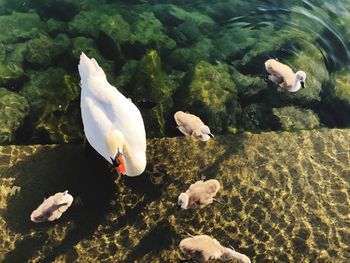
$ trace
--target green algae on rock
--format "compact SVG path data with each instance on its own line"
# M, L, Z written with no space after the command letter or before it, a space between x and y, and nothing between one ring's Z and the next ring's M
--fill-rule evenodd
M34 38L38 36L46 30L46 26L44 22L42 22L38 14L34 13L24 13L14 12L10 15L4 16L0 16L0 28L4 29L0 35L0 43L13 43L22 42Z
M82 134L79 114L75 114L71 112L71 104L74 104L78 100L80 92L78 77L67 74L63 68L50 68L43 71L30 71L28 72L30 80L25 85L23 89L20 93L28 100L31 108L31 112L30 119L34 126L36 135L33 136L38 136L38 133L42 132L46 133L46 137L48 137L50 142L64 142L73 141L81 138ZM73 112L78 110L76 108Z
M246 131L253 131L257 132L258 131L279 130L281 127L279 120L272 112L272 108L264 103L252 103L242 109L242 113L239 117L239 127Z
M8 63L10 64L0 64L0 85L7 86L11 86L24 77L24 72L22 68L18 64L12 63Z
M348 70L349 69L346 69L335 73L335 84L334 88L332 92L333 97L335 97L341 100L343 100L347 102L350 106L350 74Z
M187 111L201 117L204 123L210 127L212 132L220 133L229 127L236 127L236 116L240 111L240 107L237 101L237 92L236 87L225 67L220 65L214 66L204 61L201 61L190 71L186 77L188 81L188 85L185 86L177 91L175 100L178 108L184 111Z
M25 59L30 63L37 65L48 66L52 64L54 58L62 54L67 50L70 45L70 40L66 34L59 33L54 40L45 34L40 34L38 38L35 38L29 41L28 42L27 53L26 51Z
M24 119L29 113L29 105L26 99L22 96L16 93L7 90L3 88L0 88L0 117L1 115L0 122L0 144L9 144L14 142L15 138L15 133L18 128L23 124Z
M167 64L171 65L174 69L187 71L193 66L201 61L208 61L210 58L211 51L215 49L211 39L207 38L200 38L196 43L189 47L178 47L167 56Z
M139 100L148 101L156 105L150 109L145 108L140 110L144 114L146 129L147 133L149 137L153 137L164 136L165 120L169 117L171 108L173 104L172 95L175 89L175 85L165 72L163 72L160 58L158 54L154 49L145 55L139 62L134 72L130 83L128 86L129 92L134 100Z
M133 33L130 40L143 45L152 47L158 51L161 50L168 50L172 49L176 46L176 42L162 32L163 28L162 23L156 18L152 12L141 12L136 18L133 24L130 25Z
M83 51L88 57L95 58L106 74L108 80L112 83L114 83L115 73L115 69L114 62L103 57L98 49L94 40L94 39L83 37L77 37L72 39L72 43L71 54L74 60L78 62L80 56Z
M299 108L298 107L288 106L289 107L277 108L273 108L272 111L274 115L278 118L281 124L282 130L299 130L312 129L319 128L320 124L319 118L312 110Z

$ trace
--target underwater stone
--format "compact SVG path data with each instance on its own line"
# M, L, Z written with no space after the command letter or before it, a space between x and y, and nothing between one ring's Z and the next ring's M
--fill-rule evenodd
M68 74L62 68L48 68L47 70L41 71L28 71L29 81L24 87L21 93L29 102L31 109L30 121L34 128L33 134L33 138L40 137L48 143L63 143L77 140L82 138L81 121L79 111L79 98L80 92L79 79L77 75L72 76Z
M176 27L174 29L171 34L172 38L174 38L177 44L179 45L188 46L193 44L200 38L201 34L199 28L195 23L193 19L186 19L183 23Z
M101 20L99 29L102 31L114 40L115 42L120 44L130 40L130 36L131 32L130 29L130 25L125 21L121 15L117 14L118 15L109 16L105 15Z
M187 73L188 85L179 90L176 94L176 103L183 111L187 111L200 117L210 128L213 133L220 133L228 130L226 129L236 127L236 116L240 111L240 107L237 101L237 89L231 78L230 74L227 72L227 68L223 65L214 66L204 61L201 61L192 69Z
M211 52L214 48L213 44L211 39L207 38L200 38L195 44L190 47L177 48L172 52L170 54L166 59L166 63L170 65L175 69L179 70L188 71L189 67L193 66L199 62L203 60L204 61L209 61Z
M131 32L134 33L130 36L130 40L140 44L148 46L150 45L154 48L158 50L168 49L172 49L176 46L176 42L163 33L163 27L161 22L156 18L152 12L143 12L136 16L136 19L132 25L131 23Z
M152 50L145 55L140 61L132 77L129 90L131 91L133 101L134 100L141 100L155 104L155 106L149 109L146 108L140 109L143 114L148 114L145 118L145 122L147 134L151 137L164 136L165 121L170 115L170 108L174 105L171 97L175 89L175 85L162 70L161 61L159 56L155 50Z
M278 118L281 124L282 130L286 130L290 131L297 130L314 129L320 127L320 123L319 118L312 110L308 109L304 109L292 106L280 108L273 108L272 111L274 115Z
M93 10L94 11L82 11L75 16L73 20L68 23L68 33L74 36L86 36L97 37L98 35L101 12Z
M41 21L39 16L35 13L22 13L14 12L10 15L4 16L0 16L0 28L5 29L1 31L0 38L0 43L15 43L20 42L37 37L45 31L46 27L45 23Z
M279 120L272 112L271 106L267 104L263 103L253 103L243 108L240 116L239 117L239 128L245 130L258 132L259 131L279 130L281 126Z
M164 24L171 26L178 26L188 19L192 20L196 25L203 25L207 27L209 27L215 24L214 20L208 16L203 13L196 11L187 11L184 9L178 6L170 4L165 4L167 5L157 5L155 8L154 13L155 11L155 16Z
M73 58L74 61L77 61L76 65L77 64L79 63L79 58L82 52L84 52L88 57L95 58L96 60L103 69L106 74L107 78L110 83L114 83L115 75L115 69L114 62L103 57L97 47L94 40L90 38L82 37L77 37L72 39L72 43L71 54Z
M66 34L59 33L55 39L50 38L47 34L42 34L37 38L28 41L27 53L26 51L25 59L30 63L36 65L40 65L47 66L51 64L53 59L60 55L66 51L70 45L70 40Z
M11 86L16 85L17 82L21 80L24 76L24 72L22 68L17 64L13 63L9 63L7 64L0 64L0 85L7 86Z
M120 71L119 71L115 81L116 86L124 95L124 93L123 89L131 82L133 75L135 71L138 66L139 61L135 60L128 60L124 65ZM131 94L131 91L125 90L125 94L130 96ZM129 92L130 94L126 94Z
M65 22L61 21L51 18L49 19L48 19L46 23L47 23L47 32L51 34L56 34L64 32L66 32L68 28L68 24Z
M334 87L332 91L332 94L334 97L347 102L350 106L350 75L348 69L344 70L342 70L338 72L336 72L334 77L335 81L335 83Z
M0 88L0 117L1 115L0 122L0 144L9 144L14 142L15 138L15 132L23 123L24 119L29 113L29 105L26 99L22 96L17 93L11 92L4 88Z

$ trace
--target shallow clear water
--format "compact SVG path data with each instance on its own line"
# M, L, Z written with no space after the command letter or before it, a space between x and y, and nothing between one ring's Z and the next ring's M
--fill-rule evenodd
M346 262L350 259L349 202L350 149L348 129L350 125L350 1L345 1L233 1L120 1L70 0L24 1L0 0L0 145L62 144L85 142L80 113L80 79L76 68L81 51L95 58L106 73L108 80L139 107L145 122L147 138L181 137L173 118L174 111L182 110L197 114L217 137L204 145L184 138L152 140L148 149L148 165L145 174L137 179L126 179L115 183L105 161L94 155L86 157L80 146L70 145L40 148L35 146L3 147L0 152L0 229L1 233L0 260L7 262L112 262L178 262L182 256L176 247L186 232L208 234L250 256L254 262ZM201 177L219 179L224 185L221 197L228 207L215 206L194 212L186 211L176 212L173 207L179 192ZM28 215L42 198L67 188L78 198L72 209L54 224L34 225L28 219ZM264 63L270 57L290 66L294 71L303 70L307 73L306 87L293 94L268 81ZM249 135L267 131L287 131L291 133L268 133ZM341 131L321 128L346 128Z

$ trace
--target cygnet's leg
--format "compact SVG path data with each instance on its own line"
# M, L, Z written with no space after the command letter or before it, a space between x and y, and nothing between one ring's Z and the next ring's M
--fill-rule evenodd
M224 205L222 204L227 204L222 200L217 199L219 198L213 198L213 201L219 202L217 203Z

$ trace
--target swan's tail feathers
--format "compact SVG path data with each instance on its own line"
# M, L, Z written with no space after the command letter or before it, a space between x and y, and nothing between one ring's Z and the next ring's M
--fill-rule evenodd
M100 68L97 62L94 58L90 59L82 52L82 54L80 56L80 61L78 67L79 72L82 82L82 83L88 79L88 78L93 77L102 78L100 79L106 80L106 76L104 72L101 67Z

